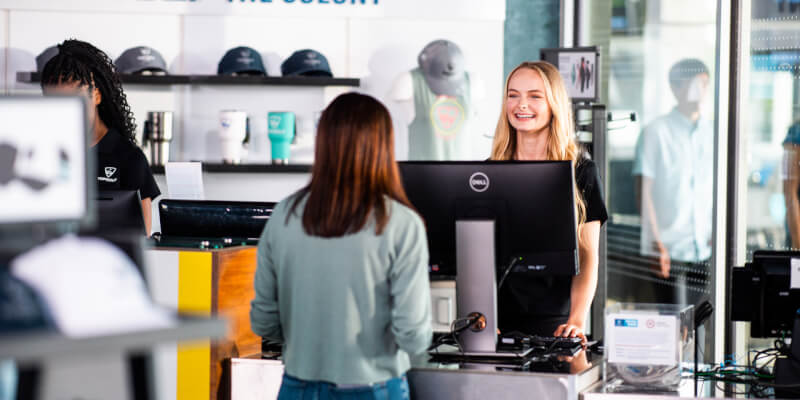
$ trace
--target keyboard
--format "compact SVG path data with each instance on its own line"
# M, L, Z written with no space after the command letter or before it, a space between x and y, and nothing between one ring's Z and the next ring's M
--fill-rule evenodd
M545 336L529 335L518 332L510 332L499 337L498 342L498 350L506 350L506 351L532 348L535 352L542 353L555 353L560 354L573 353L582 348L581 339L576 337L572 338Z

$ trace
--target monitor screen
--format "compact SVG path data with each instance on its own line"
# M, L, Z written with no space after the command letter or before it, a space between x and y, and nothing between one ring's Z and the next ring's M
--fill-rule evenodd
M456 275L455 220L495 220L496 267L508 267L514 261L520 267L552 275L576 275L578 267L573 168L571 161L549 161L509 162L489 161L485 162L403 162L399 164L405 190L410 201L423 218L427 229L430 257L430 272L434 275Z
M541 59L555 65L558 69L564 81L568 94L573 101L598 101L598 52L596 47L579 47L577 48L565 48L541 49Z
M88 202L87 134L86 107L83 98L75 97L0 96L0 205L0 225L83 220L87 216Z

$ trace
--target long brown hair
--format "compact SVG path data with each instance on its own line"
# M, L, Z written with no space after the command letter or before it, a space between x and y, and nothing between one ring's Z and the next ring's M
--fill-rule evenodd
M496 127L491 156L491 160L512 160L517 150L517 130L509 123L506 107L510 80L516 71L526 68L537 72L543 81L545 89L545 97L551 111L551 120L549 124L547 155L547 160L572 160L576 169L583 160L585 155L577 142L573 120L572 106L562 77L555 66L545 61L528 61L522 63L510 72L506 80L500 116ZM579 241L581 237L582 226L586 221L586 206L580 191L575 184L574 195Z
M373 215L376 235L381 234L389 219L388 198L393 199L411 208L400 180L399 172L394 156L394 138L392 120L386 107L371 96L355 93L347 93L339 96L323 111L318 125L315 152L315 160L312 170L311 182L299 191L292 204L287 221L303 198L308 197L302 216L304 230L308 235L324 237L339 237L362 230Z

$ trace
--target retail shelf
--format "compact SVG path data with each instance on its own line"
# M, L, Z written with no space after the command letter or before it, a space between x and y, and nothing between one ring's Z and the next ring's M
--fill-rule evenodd
M223 164L203 163L202 168L203 172L216 173L310 173L312 166L307 164L285 165L261 164ZM151 166L151 169L154 174L164 174L164 166Z
M15 334L5 334L0 337L0 359L14 359L20 362L62 357L69 355L83 355L120 350L133 350L149 348L156 344L173 342L185 340L195 340L205 338L216 338L224 336L227 328L225 319L179 316L173 325L167 327L137 330L104 335L78 338L72 338L56 332L27 332Z
M121 81L125 84L158 85L247 85L300 86L349 86L356 87L360 86L360 78L336 78L309 76L274 77L270 76L228 76L206 75L142 75L120 74ZM40 83L41 76L39 72L17 72L17 81L24 83Z

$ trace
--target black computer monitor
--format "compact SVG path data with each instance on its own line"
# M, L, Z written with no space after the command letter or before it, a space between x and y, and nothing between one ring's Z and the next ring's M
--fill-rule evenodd
M141 199L138 190L98 190L96 197L97 221L95 230L100 231L125 231L141 233L146 236L146 230L141 205Z
M794 321L800 307L800 251L766 251L760 250L753 253L752 262L746 264L744 268L734 268L732 272L731 305L732 321L751 321L751 336L760 338L779 337L785 332L792 331Z
M530 271L538 271L544 274L570 276L578 273L578 260L574 195L574 173L571 161L540 161L518 162L488 161L484 162L400 162L399 166L405 190L410 201L425 221L428 235L431 275L456 275L455 220L495 220L495 246L496 266L505 268L516 260L517 268L524 265Z
M276 203L270 202L190 200L162 199L159 204L159 213L162 236L217 238L225 237L232 238L257 239L260 237Z

